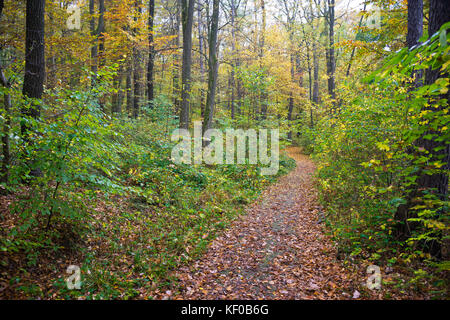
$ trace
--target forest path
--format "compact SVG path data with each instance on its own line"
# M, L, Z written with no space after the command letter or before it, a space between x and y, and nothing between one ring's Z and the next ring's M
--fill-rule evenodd
M247 214L235 220L222 236L215 239L202 258L177 270L179 281L179 292L170 292L170 299L326 299L347 299L352 297L351 282L344 267L336 259L336 252L333 244L323 232L318 213L320 209L313 183L314 163L306 156L301 154L299 148L288 148L287 153L297 161L297 167L263 192L258 201L246 208Z

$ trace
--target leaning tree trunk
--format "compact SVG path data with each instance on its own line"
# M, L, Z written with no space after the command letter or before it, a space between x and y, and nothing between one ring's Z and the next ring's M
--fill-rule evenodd
M294 100L293 91L291 88L288 100L288 113L287 117L289 130L288 133L287 137L288 139L292 139L291 123L294 106ZM290 53L290 68L291 80L293 83L295 76L295 67L294 63L295 63L294 57L294 53ZM290 35L290 39L292 45L293 43L293 34L291 30Z
M200 80L202 84L205 82L205 77L204 56L204 49L203 51L204 46L202 22L202 20L201 9L199 5L197 12L198 16L197 21L198 19L198 30L199 52L199 58L200 76ZM204 94L204 90L202 87L200 90L200 107L201 117L203 120L205 111Z
M8 185L9 177L10 153L10 141L9 134L10 136L11 118L10 112L11 108L11 97L9 92L4 92L4 110L5 108L4 117L4 122L2 136L2 152L3 156L1 172L0 181ZM4 65L0 64L0 84L8 90L11 86L8 80L5 76L3 70L3 66ZM0 21L1 21L4 4L3 0L0 0Z

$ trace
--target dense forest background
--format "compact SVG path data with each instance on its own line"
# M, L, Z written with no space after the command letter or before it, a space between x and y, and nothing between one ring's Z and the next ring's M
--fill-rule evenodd
M2 141L0 182L0 296L11 298L145 298L174 284L173 270L199 257L211 242L263 189L294 167L296 163L283 152L277 176L262 176L258 165L178 165L171 162L171 132L176 128L192 129L194 120L203 122L203 132L210 128L279 128L282 148L297 145L316 162L315 188L318 192L324 226L336 245L337 257L347 264L360 263L376 264L403 276L386 279L384 298L398 297L410 289L423 298L448 296L449 249L448 178L450 151L448 102L450 5L444 0L369 0L365 1L305 0L109 0L61 1L49 0L0 0L0 124ZM80 265L85 279L81 290L66 289L65 270L69 264Z

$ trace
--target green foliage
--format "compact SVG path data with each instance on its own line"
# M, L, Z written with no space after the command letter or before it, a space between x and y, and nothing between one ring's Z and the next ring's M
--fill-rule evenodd
M162 286L174 280L170 273L174 268L199 256L214 237L266 186L295 166L295 161L282 155L280 161L280 169L277 176L261 176L259 166L246 164L213 166L174 164L170 159L173 144L170 140L170 134L177 124L168 98L163 95L157 97L152 106L142 108L144 115L135 120L112 118L102 111L103 97L113 91L110 85L116 70L115 66L103 68L98 75L96 86L88 90L58 88L47 92L45 101L24 101L19 91L12 91L19 106L39 102L43 115L39 120L22 116L19 107L12 112L13 125L11 129L13 162L10 169L10 178L5 187L16 196L11 203L8 219L14 220L11 229L3 231L0 240L0 251L7 256L21 255L26 263L11 274L11 280L16 279L15 289L25 296L98 299L115 298L131 298L139 295L138 288ZM73 256L74 251L82 271L83 283L81 291L67 289L63 274L48 292L35 284L27 270L48 261L48 268L59 268L51 262L56 257ZM21 136L20 123L26 123L30 129L26 141ZM8 260L2 260L2 264L8 264Z
M408 222L416 226L410 238L406 241L395 237L398 224L394 217L399 205L406 204L411 192L417 188L419 176L446 172L446 159L435 156L416 143L422 139L448 143L450 136L448 128L450 121L447 107L448 102L442 95L447 93L449 85L449 36L447 32L450 24L445 24L439 33L412 50L403 49L392 55L381 69L366 79L367 84L352 83L352 87L343 85L339 88L341 97L345 97L338 113L322 118L313 129L301 124L301 130L304 134L302 142L311 150L318 165L318 185L321 201L327 206L327 222L340 246L350 256L358 256L371 260L390 264L421 259L433 260L429 252L431 243L448 241L449 224L448 199L442 199L432 190L425 190L413 199L414 204L410 205L411 217ZM433 84L416 87L411 76L414 71L430 69L441 69L441 76ZM439 272L449 263L429 264L437 267L435 272Z

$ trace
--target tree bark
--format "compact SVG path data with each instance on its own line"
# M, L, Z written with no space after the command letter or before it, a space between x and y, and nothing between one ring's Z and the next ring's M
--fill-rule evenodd
M333 108L333 112L336 103L335 84L335 75L336 63L335 59L334 36L335 14L335 0L328 0L328 20L329 42L328 52L329 66L328 91L329 96L332 100Z
M26 97L36 99L42 99L43 87L45 75L45 59L44 30L45 21L44 16L45 0L27 0L26 7L26 34L25 39L25 71L23 87L23 93ZM40 106L38 102L33 102L30 107L22 110L24 115L32 117L36 119L40 116ZM27 125L22 125L22 134L25 134L28 129Z
M126 80L126 108L128 117L132 116L133 105L133 101L132 80L132 76L133 72L132 63L132 59L128 59L127 63Z
M190 102L191 76L192 52L192 32L193 18L194 6L195 0L182 0L182 18L183 40L183 50L182 73L182 90L181 99L180 122L180 127L187 129L189 128Z
M9 167L11 162L10 151L10 140L11 118L11 114L10 114L12 106L11 103L11 96L8 91L8 93L4 93L4 110L5 108L4 117L4 122L2 136L2 150L3 156L1 173L0 177L0 181L8 185L9 177ZM1 85L7 89L10 89L11 86L4 74L2 65L0 65L0 81ZM1 18L1 11L2 7L0 7L0 20Z
M172 93L173 97L173 102L177 113L181 113L181 100L180 81L179 77L180 73L178 48L180 47L180 33L181 17L180 19L182 8L182 0L177 0L175 20L175 25L173 30L174 38L174 46L176 50L173 56L173 68L172 73L173 71L172 85L173 89Z
M148 100L151 107L153 107L154 93L154 79L153 81L154 65L155 52L154 43L154 26L155 4L155 0L149 0L149 10L148 31L149 53L148 57L147 74L147 84Z
M208 43L209 47L208 72L208 86L207 99L204 118L203 132L211 128L214 114L215 95L217 83L218 62L217 55L217 39L218 29L219 7L219 0L213 0L213 11L211 19L211 25L209 29Z
M133 51L133 84L134 88L133 101L133 111L132 115L134 119L138 118L140 111L141 84L141 54L139 48L138 49L139 44L134 42ZM135 0L135 15L134 20L137 21L142 12L140 5L141 4L140 0ZM137 28L134 28L133 32L136 37L138 33Z
M97 57L98 59L97 39L97 35L95 25L95 1L93 0L89 0L89 13L91 18L90 19L90 31L91 37L93 37L91 49L91 74L92 72L91 86L94 86L96 80L98 69L98 64Z
M261 30L259 48L260 46L259 57L260 67L262 70L263 66L264 50L265 43L266 21L266 15L265 2L264 0L260 0L261 13L262 17L262 23ZM262 119L266 119L267 115L268 103L267 99L268 99L266 88L263 88L263 89L260 96L261 112Z
M204 56L204 49L203 51L204 45L203 32L202 23L203 23L202 19L201 10L200 6L198 6L198 10L197 12L198 16L198 20L199 52L200 79L203 84L205 81L205 77ZM204 90L202 87L200 90L200 109L201 117L203 120L205 111L204 94Z

